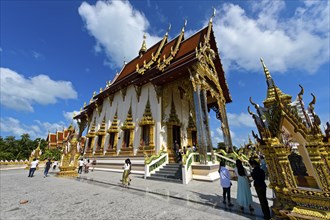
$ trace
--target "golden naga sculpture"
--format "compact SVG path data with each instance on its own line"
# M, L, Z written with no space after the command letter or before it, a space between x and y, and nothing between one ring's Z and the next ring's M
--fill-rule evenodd
M80 146L78 134L75 131L75 129L72 124L71 124L67 130L68 130L68 134L64 141L63 142L64 147L63 152L61 156L60 167L59 165L60 172L56 174L59 176L77 176L77 172L75 171L78 166L78 164L80 156Z
M300 93L297 96L296 100L292 102L291 96L283 93L275 84L267 68L261 59L265 74L268 87L267 96L262 107L255 103L250 99L251 104L255 107L257 113L255 114L248 109L256 124L259 134L252 133L258 142L258 148L264 154L268 168L269 174L270 186L274 191L276 198L272 208L276 216L280 218L299 219L330 219L330 125L328 122L324 135L320 128L321 121L314 111L314 106L316 102L316 97L312 94L313 99L306 109L302 97L304 91L302 85Z

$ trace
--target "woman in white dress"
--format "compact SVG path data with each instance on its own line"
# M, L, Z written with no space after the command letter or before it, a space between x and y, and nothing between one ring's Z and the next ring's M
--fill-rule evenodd
M237 159L236 162L236 166L235 170L237 177L238 175L237 195L237 202L240 207L241 211L245 210L243 209L249 207L249 209L252 213L254 210L254 208L252 206L252 196L250 188L250 183L249 179L247 175L247 172L243 166L241 160Z
M130 182L131 180L129 176L131 172L131 162L129 158L125 160L125 163L123 167L124 171L123 173L122 180L121 180L123 185L125 186L130 185Z

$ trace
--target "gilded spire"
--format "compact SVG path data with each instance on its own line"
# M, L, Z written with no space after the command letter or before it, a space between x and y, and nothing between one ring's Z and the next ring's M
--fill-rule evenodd
M147 51L146 43L145 39L146 41L146 35L144 32L143 38L143 42L141 48L139 52L140 57L141 56Z
M262 58L260 58L260 60L262 64L266 78L266 80L272 79L269 71L264 62Z
M265 75L268 88L267 93L267 97L264 101L265 108L270 106L278 100L284 101L286 103L291 103L291 96L287 94L284 94L275 84L272 78L268 69L265 64L263 59L261 57L260 60L262 64Z

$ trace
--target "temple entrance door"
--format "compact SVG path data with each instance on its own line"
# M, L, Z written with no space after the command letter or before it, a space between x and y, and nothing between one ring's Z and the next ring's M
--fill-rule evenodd
M192 145L195 145L196 147L197 141L197 131L192 131L192 135L191 133L192 137Z
M181 137L180 130L180 126L177 126L173 125L173 130L172 128L173 134L172 132L173 138L172 142L174 145L175 140L176 140L180 147L181 149Z

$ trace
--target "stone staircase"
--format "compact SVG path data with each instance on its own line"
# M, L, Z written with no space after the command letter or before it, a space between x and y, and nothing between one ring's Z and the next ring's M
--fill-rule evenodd
M177 163L171 163L166 165L154 174L153 174L149 177L146 178L148 179L161 181L178 183L182 183L182 165Z

